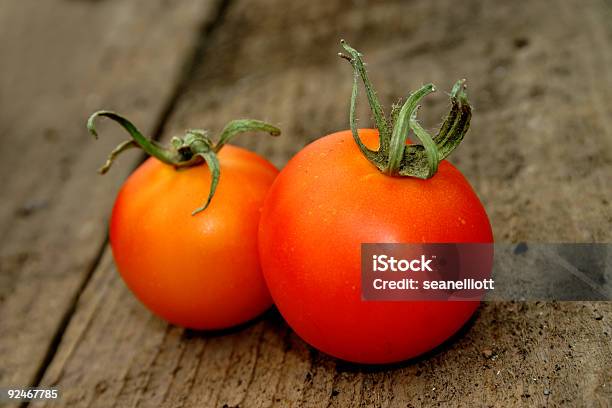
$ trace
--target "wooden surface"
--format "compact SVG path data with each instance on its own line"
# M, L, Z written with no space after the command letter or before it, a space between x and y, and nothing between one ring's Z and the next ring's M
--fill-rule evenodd
M2 194L0 206L0 386L57 386L64 396L59 406L315 406L608 406L612 400L611 303L489 303L482 306L474 319L457 337L426 357L391 367L354 366L324 356L303 343L274 311L243 327L224 333L196 333L169 326L146 311L131 295L117 275L106 242L106 225L113 200L122 180L143 156L128 152L106 177L96 177L95 170L123 135L112 125L101 127L101 140L89 140L83 125L88 114L100 107L124 112L147 133L165 139L191 126L218 130L230 118L253 117L279 124L285 132L281 138L245 138L240 143L266 156L280 167L304 144L332 131L346 128L351 77L350 66L336 57L339 38L345 38L364 52L372 78L386 107L423 83L432 81L443 91L461 76L469 79L469 95L475 106L472 128L462 146L451 158L478 191L490 216L497 241L608 242L612 241L612 122L612 10L609 1L492 2L483 0L426 2L312 1L165 1L5 0L0 5L0 126ZM435 128L447 106L447 97L440 91L426 102L420 114L427 126ZM369 124L366 103L360 102L361 126Z
M1 261L0 353L2 357L0 384L12 385L29 384L38 381L72 312L76 297L95 267L106 238L106 221L118 183L140 159L136 154L128 158L107 179L97 178L92 171L107 151L117 144L117 133L109 128L107 136L96 143L84 132L83 124L94 109L105 106L128 112L149 132L154 132L173 95L175 84L181 77L183 65L197 43L200 26L215 12L210 4L194 1L173 5L163 1L115 2L45 1L4 1L0 7L1 56L0 65L1 146L5 158L0 165L2 177L2 198L0 207Z

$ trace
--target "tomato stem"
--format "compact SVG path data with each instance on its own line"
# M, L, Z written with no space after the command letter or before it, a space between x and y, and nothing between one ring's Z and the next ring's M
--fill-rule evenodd
M217 152L227 143L237 135L241 133L248 132L259 131L266 132L273 136L280 136L280 130L276 127L262 121L247 119L243 119L241 120L233 120L226 125L222 131L218 141L213 150Z
M196 215L208 207L214 195L220 179L220 164L216 155L224 145L237 135L244 132L263 131L273 136L280 136L280 129L263 121L244 119L231 121L224 128L215 144L206 130L196 129L187 130L183 138L173 137L168 147L162 146L155 141L146 137L128 120L115 112L107 111L97 111L88 118L87 127L92 135L97 138L98 136L95 126L95 119L100 116L110 118L116 122L128 132L132 139L124 142L117 146L110 154L106 162L99 170L102 175L108 171L119 154L131 148L138 147L145 151L148 155L152 156L163 162L176 168L183 168L206 164L211 172L211 185L208 197L204 205L194 210L192 215Z
M411 94L401 108L394 104L391 114L391 122L387 121L385 114L367 74L361 54L341 39L342 45L349 55L339 53L339 56L349 61L353 68L354 73L349 116L350 127L356 143L364 156L382 172L390 176L401 176L425 179L433 177L437 171L439 162L444 159L459 145L469 128L471 116L471 110L465 90L465 78L455 83L450 94L451 109L436 136L432 137L417 121L418 104L423 97L435 91L434 84L427 84ZM355 113L359 78L364 84L367 97L379 134L379 149L375 152L366 147L358 136ZM421 145L405 144L410 129L420 141Z
M418 107L418 102L425 96L430 93L435 91L433 84L427 84L415 92L410 95L402 107L397 116L396 122L392 133L390 146L388 154L388 160L385 169L385 173L392 175L398 174L405 151L407 146L406 141L408 134L408 128L412 121Z
M177 159L172 156L172 152L164 148L154 141L143 136L139 130L129 121L125 118L114 112L110 111L99 111L91 115L87 123L87 127L90 133L96 138L99 138L94 125L95 119L99 116L107 117L115 121L129 133L135 143L148 154L157 158L161 161L168 164L173 164ZM129 147L126 141L115 148L109 157L106 164L98 172L105 173L109 169L117 155Z
M369 79L367 72L360 53L349 45L344 40L340 40L343 47L350 55L350 57L340 53L339 56L349 61L353 67L355 72L355 80L353 88L355 99L357 95L356 87L357 78L361 76L365 89L367 98L373 114L376 125L379 131L380 146L384 148L388 147L390 140L389 124L387 120L383 109L376 94L375 90Z

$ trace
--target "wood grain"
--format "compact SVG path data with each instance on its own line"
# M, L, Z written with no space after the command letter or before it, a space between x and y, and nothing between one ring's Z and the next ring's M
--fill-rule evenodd
M328 2L271 0L257 3L235 0L204 46L199 63L164 132L166 138L188 127L206 127L217 131L229 119L250 116L280 124L285 132L280 139L252 138L238 142L265 155L280 166L304 144L334 130L346 128L351 75L349 66L335 56L342 36L364 52L372 78L386 106L429 80L446 90L458 77L468 77L470 97L476 107L472 130L451 160L466 174L486 205L497 241L610 241L612 221L610 175L612 169L610 120L612 116L610 67L612 31L609 6L602 2L494 2L473 0L461 2ZM224 333L196 333L165 325L140 306L117 276L108 250L82 295L42 384L61 388L64 406L209 406L213 407L326 406L410 407L415 406L608 406L611 400L612 344L610 340L611 303L486 303L458 336L425 357L394 366L378 367L357 366L331 359L307 346L285 325L275 310L246 326ZM436 126L448 103L442 92L426 102L421 115L426 126ZM369 122L364 100L359 108L363 126Z
M272 406L344 407L349 406L403 407L408 406L506 406L537 405L604 406L609 401L610 361L611 346L609 317L612 312L611 303L489 303L483 306L470 324L455 338L423 358L392 366L374 367L361 366L340 362L314 351L289 330L275 311L269 312L257 321L235 330L218 333L203 333L187 331L164 324L140 305L119 279L108 254L81 297L75 316L64 336L61 347L43 381L45 386L58 386L63 392L63 406L237 407Z
M0 145L3 159L0 164L2 183L0 206L0 357L0 384L8 386L26 386L34 382L47 357L51 354L80 289L90 275L106 239L107 217L119 183L141 158L137 153L127 157L105 178L97 178L95 172L105 155L125 137L114 127L102 125L104 138L95 143L84 127L87 116L101 107L128 113L146 132L154 132L183 74L183 64L194 50L200 29L216 12L214 2L184 1L180 5L164 1L105 2L80 1L18 1L6 0L0 6Z

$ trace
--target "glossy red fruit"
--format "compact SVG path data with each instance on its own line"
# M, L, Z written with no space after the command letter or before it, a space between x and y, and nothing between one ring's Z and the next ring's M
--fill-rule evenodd
M464 325L478 306L478 301L363 301L361 288L361 243L491 243L493 239L490 223L484 208L465 177L451 164L444 160L461 141L469 126L471 111L464 88L464 81L457 81L451 93L451 110L437 135L433 138L418 123L415 116L419 100L435 89L430 83L410 95L401 109L389 119L385 117L365 70L360 53L343 43L344 48L350 55L340 55L351 62L355 72L350 116L351 130L328 135L307 146L292 159L277 177L266 198L259 229L259 248L264 276L277 307L290 326L307 342L326 353L339 358L359 363L389 363L415 357L438 346ZM378 130L357 130L354 116L359 76L363 81ZM411 130L423 145L407 145L406 138Z

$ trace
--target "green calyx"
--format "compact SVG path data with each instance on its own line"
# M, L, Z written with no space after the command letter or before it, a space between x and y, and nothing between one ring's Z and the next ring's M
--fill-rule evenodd
M135 147L139 147L149 155L154 157L163 162L176 168L182 168L200 165L205 163L211 171L212 179L209 195L204 205L194 210L191 215L195 215L208 207L215 193L220 177L220 166L217 155L221 148L235 136L241 133L256 131L266 132L273 136L281 135L280 129L262 121L246 119L230 121L223 129L216 143L211 140L207 131L197 129L187 130L183 138L173 137L168 147L163 146L151 139L144 137L140 131L127 119L111 111L98 111L91 115L87 123L87 128L92 135L97 138L98 136L94 123L96 118L100 116L112 119L125 129L132 138L118 145L110 154L106 162L99 170L99 174L105 174L119 154L128 149Z
M453 87L450 95L451 109L436 136L432 137L418 122L417 113L421 99L436 90L433 84L427 84L411 94L400 109L394 107L388 120L369 79L360 53L341 39L341 44L348 54L339 53L340 57L349 61L353 67L354 73L350 107L350 125L353 137L363 155L382 172L390 176L413 177L424 179L432 178L437 171L439 162L446 158L461 142L469 128L471 116L471 108L467 99L465 79L457 81ZM358 136L355 113L359 78L363 82L368 100L379 135L379 149L375 151L365 146ZM410 130L415 134L421 145L405 144Z

